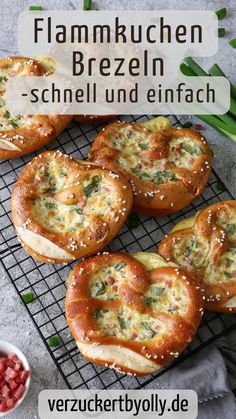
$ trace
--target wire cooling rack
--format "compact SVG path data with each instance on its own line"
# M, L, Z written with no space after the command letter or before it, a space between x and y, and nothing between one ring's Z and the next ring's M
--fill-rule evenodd
M71 269L75 266L76 262L66 266L62 265L48 265L37 262L27 255L18 242L11 219L10 206L10 197L12 187L26 163L30 161L36 153L21 158L0 163L0 192L1 196L0 215L0 254L2 263L19 295L32 291L35 297L33 302L25 305L51 356L69 388L92 388L96 389L113 388L155 388L155 383L161 375L212 342L218 337L226 334L229 330L236 329L236 316L232 315L212 313L205 313L195 338L182 355L169 365L153 375L139 378L118 374L116 371L87 362L80 354L72 337L65 318L64 309L66 286L66 279ZM106 250L123 251L130 253L138 251L155 251L157 244L176 222L192 215L201 208L219 201L234 198L221 182L217 175L213 170L207 187L202 195L195 200L192 204L183 210L173 215L162 217L155 217L137 216L138 226L132 227L131 222L127 221L119 233ZM79 126L73 122L57 139L48 145L46 149L58 149L72 156L84 159L96 134L103 128L104 124ZM48 338L55 335L59 336L61 343L57 348L50 348L47 343ZM121 119L140 122L148 119L148 117L126 117ZM181 125L176 116L169 116L174 126Z

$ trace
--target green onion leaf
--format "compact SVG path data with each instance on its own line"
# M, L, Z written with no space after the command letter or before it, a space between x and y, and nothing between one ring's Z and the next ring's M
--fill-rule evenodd
M91 10L92 4L92 0L84 0L83 5L83 10L87 10L85 11L90 10Z
M148 322L141 322L142 327L146 330L146 333L149 338L153 338L154 337L156 333L155 332L151 327Z
M224 7L220 9L215 12L215 13L220 21L222 19L226 16L227 13L227 11L226 7Z
M189 257L191 253L192 249L190 247L186 247L186 249L185 249L183 254L185 258L186 257Z
M229 45L233 47L234 48L236 48L236 38L233 38L233 39L229 41Z
M22 294L21 297L24 303L27 304L33 301L34 297L34 296L33 292L29 292L29 293Z
M123 317L119 316L118 315L118 319L120 327L122 330L127 328L126 322L125 321Z
M42 11L43 9L43 7L42 6L30 5L29 8L30 11Z
M50 347L55 347L59 345L61 341L60 338L61 337L54 335L56 336L53 336L48 339L47 338L47 342L49 346Z
M230 272L224 271L224 275L228 278L232 278L232 274Z
M191 128L193 125L193 123L189 121L188 121L183 124L182 125L183 128Z
M163 295L164 291L165 293L165 288L161 287L156 287L156 286L152 288L152 294L155 296L159 296Z
M227 234L232 235L234 234L236 227L234 224L227 224L226 229Z
M114 264L114 268L118 271L119 271L126 266L126 263L122 262L117 263L115 266Z
M226 34L226 29L224 28L218 28L218 37L224 37Z
M127 220L127 224L130 229L133 229L138 227L140 222L139 223L139 219L137 215L136 214L133 214L129 215L129 216Z
M101 177L96 175L97 176L93 176L90 183L83 189L84 194L87 198L91 196L93 193L98 192L99 186L100 180L101 182Z
M146 297L145 295L144 300L144 304L148 306L150 306L155 303L157 302L157 300L151 297Z

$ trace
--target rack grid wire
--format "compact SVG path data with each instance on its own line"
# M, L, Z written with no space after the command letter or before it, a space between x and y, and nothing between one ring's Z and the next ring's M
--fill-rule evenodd
M219 337L236 328L236 315L214 313L205 313L199 328L195 337L183 354L167 366L163 368L155 374L143 377L134 377L120 374L113 370L90 363L83 358L79 352L68 327L64 313L64 307L66 287L66 279L70 271L78 261L68 265L47 265L36 261L27 255L18 242L11 219L10 204L11 189L25 165L39 152L13 160L0 162L0 195L1 199L0 208L0 252L1 262L23 303L22 294L32 291L34 295L34 302L24 304L52 358L60 372L67 386L72 389L102 389L106 388L121 389L155 388L155 384L160 376L211 343ZM209 182L204 192L191 205L175 214L163 217L137 216L138 227L130 228L129 219L124 225L117 236L105 250L122 251L129 253L140 251L155 251L158 243L164 235L168 233L175 223L194 214L200 209L216 202L233 198L213 169ZM63 152L73 157L85 159L91 144L96 135L106 124L79 125L72 123L59 137L48 145L45 149L59 149ZM60 345L55 348L50 348L46 340L55 335L60 337ZM123 116L121 120L140 122L147 120L147 116L131 117ZM168 115L172 122L173 126L182 126L177 116Z

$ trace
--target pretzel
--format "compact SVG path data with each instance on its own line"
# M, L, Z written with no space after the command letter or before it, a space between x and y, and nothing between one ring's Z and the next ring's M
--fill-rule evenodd
M206 308L211 311L226 312L231 312L236 313L236 201L225 201L214 204L200 211L196 216L178 223L170 234L162 240L158 248L159 254L169 261L173 261L200 280L205 291L206 299Z
M66 305L66 316L68 323L78 347L83 356L90 361L115 369L119 372L127 373L133 375L144 375L154 373L177 356L187 345L192 339L198 327L203 311L203 296L196 282L184 271L173 264L169 264L155 254L150 254L139 253L133 256L120 253L108 253L92 257L78 264L69 275L67 282Z
M1 102L0 109L0 122L1 126L0 135L0 160L15 158L27 154L40 148L59 135L69 123L73 117L67 115L25 115L13 116L7 111L5 101L5 83L9 77L22 76L41 76L49 74L47 69L43 67L42 63L36 61L32 59L23 57L10 57L1 59L0 60L0 98Z
M211 151L202 135L190 129L180 129L172 128L157 132L153 132L139 124L122 122L111 124L99 133L94 142L89 155L89 159L114 170L119 171L129 179L134 193L134 211L145 214L154 215L166 215L181 209L191 203L205 188L211 169Z
M34 258L47 263L65 263L94 254L105 246L114 238L124 222L132 207L132 191L126 179L121 175L88 162L77 161L59 151L48 151L36 157L27 165L14 186L12 194L12 213L13 221L19 240L26 251Z

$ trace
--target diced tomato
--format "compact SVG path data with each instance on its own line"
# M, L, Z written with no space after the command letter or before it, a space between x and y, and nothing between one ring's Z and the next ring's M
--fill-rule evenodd
M9 386L11 390L15 390L18 386L17 382L14 380L10 380L9 382Z
M236 277L236 270L233 270L232 272L232 276L235 277Z
M14 399L13 398L9 398L9 400L8 398L6 403L7 405L7 409L12 409L14 407L15 403Z
M18 362L14 364L14 369L16 372L21 370L22 366L23 365L19 362Z
M19 384L21 385L13 392L13 398L17 399L15 400L20 400L23 395L25 391L25 386L23 384Z
M197 122L194 126L195 129L198 130L202 130L203 128L202 124L198 123Z
M165 284L167 287L171 287L172 285L172 281L171 280L167 280L166 279Z
M0 410L1 414L2 412L6 412L7 410L7 406L6 402L1 402L0 405Z
M111 276L108 276L107 281L108 285L113 285L115 281L115 278Z
M2 395L5 399L6 398L9 396L10 391L9 387L5 384L2 389Z
M115 286L114 284L112 288L114 292L117 292L118 290L118 286L116 283Z
M28 378L30 373L24 369L24 367L21 361L16 354L11 354L5 357L4 354L0 354L0 412L5 412L13 408L18 400L20 400L25 392L25 384Z
M84 208L86 206L86 202L87 201L84 200L80 201L78 205L82 208Z
M7 367L5 375L5 377L11 379L15 379L17 376L18 375L16 371L13 371L15 370L9 367Z
M25 383L27 379L29 376L29 371L23 370L25 371L21 371L19 377L22 383Z

